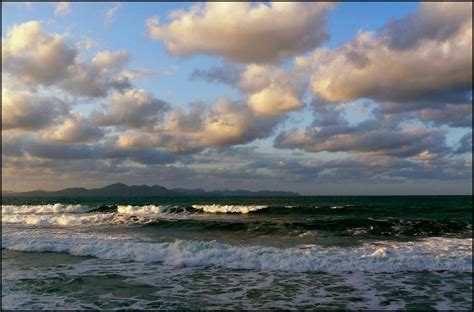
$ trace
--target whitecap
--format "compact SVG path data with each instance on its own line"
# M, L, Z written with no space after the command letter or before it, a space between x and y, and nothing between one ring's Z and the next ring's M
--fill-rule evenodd
M192 205L193 209L198 209L208 213L241 213L245 214L251 212L257 211L263 209L268 208L268 206L258 205L220 205L215 204L211 205Z
M2 224L20 224L25 225L58 226L63 226L65 227L70 226L91 225L95 225L107 223L113 219L114 214L92 214L84 215L70 214L50 215L32 214L30 215L22 214L2 215Z
M119 214L132 215L143 215L158 214L171 212L177 209L168 206L164 206L148 205L142 206L122 205L118 205L117 207L117 211Z
M35 205L2 205L2 214L45 214L68 213L81 213L88 212L94 208L86 206L80 205L67 205L56 203L57 204Z

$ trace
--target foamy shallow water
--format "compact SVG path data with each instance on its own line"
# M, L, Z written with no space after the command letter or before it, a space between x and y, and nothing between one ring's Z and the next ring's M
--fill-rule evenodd
M312 272L301 273L227 269L211 267L206 268L184 267L154 263L125 263L117 261L85 258L78 262L76 257L52 253L34 254L3 250L3 289L2 306L8 309L65 309L69 308L100 309L126 308L133 309L197 309L205 307L211 309L297 309L420 309L435 308L468 309L472 305L470 280L471 273L447 272L376 273L358 272L333 274Z

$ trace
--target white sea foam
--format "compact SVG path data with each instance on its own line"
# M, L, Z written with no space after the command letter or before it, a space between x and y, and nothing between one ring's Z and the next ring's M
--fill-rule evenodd
M2 214L44 214L67 213L83 213L89 211L94 208L81 205L67 205L56 203L57 204L37 205L2 205Z
M341 205L331 206L330 209L341 209L346 208L355 207L355 205L349 204L344 204L346 205Z
M33 214L29 215L23 214L6 214L2 215L2 224L20 224L24 225L63 226L97 225L107 223L113 220L115 214L106 213L108 214L89 214L85 215L69 214L52 215L42 214Z
M211 205L194 205L191 207L210 213L247 213L257 211L263 209L268 208L268 206L264 206L260 205L261 206L251 205L220 205L215 204Z
M159 214L164 213L171 212L175 210L175 208L167 206L163 206L149 205L142 206L122 205L118 205L117 207L117 211L119 214L132 215L142 215Z
M16 234L3 234L2 239L3 248L20 251L37 252L65 252L77 256L92 256L102 259L143 262L161 262L167 265L182 266L205 266L238 269L289 271L301 272L318 271L334 273L354 271L375 272L438 271L472 272L472 239L431 238L415 242L389 242L382 244L348 248L335 248L314 247L303 249L294 248L282 249L271 247L247 246L235 246L216 242L186 241L179 240L174 242L156 243L124 241L116 239L107 239L72 237L52 237L44 236L28 237Z

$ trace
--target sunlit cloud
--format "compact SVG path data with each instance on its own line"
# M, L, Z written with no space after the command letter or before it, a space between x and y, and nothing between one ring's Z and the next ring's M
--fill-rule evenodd
M274 2L269 4L235 3L212 3L195 4L188 10L177 10L170 13L171 22L167 24L160 24L159 18L155 16L148 19L146 23L150 39L162 40L168 52L178 55L205 54L218 55L235 62L278 62L284 59L304 52L313 49L329 37L325 21L326 11L335 5L331 3L286 3Z

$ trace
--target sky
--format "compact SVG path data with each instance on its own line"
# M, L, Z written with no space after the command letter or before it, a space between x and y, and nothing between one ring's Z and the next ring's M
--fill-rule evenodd
M54 190L70 187L100 187L116 182L211 190L237 189L294 191L306 195L367 195L472 194L472 3L284 3L280 2L224 3L2 3L2 190Z

